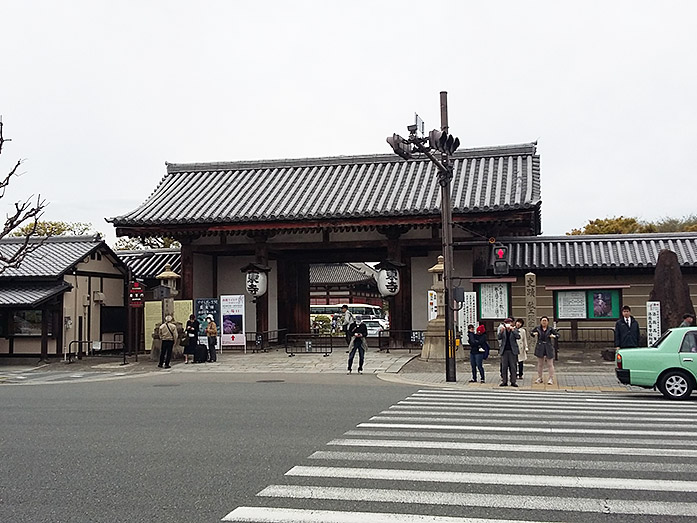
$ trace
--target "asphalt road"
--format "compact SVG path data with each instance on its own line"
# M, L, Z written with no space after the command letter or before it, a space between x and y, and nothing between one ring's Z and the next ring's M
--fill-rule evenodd
M697 520L697 401L670 402L655 394L587 393L511 390L450 390L421 388L385 383L370 375L311 374L154 373L109 381L0 386L2 454L0 481L0 522L199 522L428 523L479 523L500 521L684 523Z
M252 504L256 494L318 448L413 391L415 387L389 384L369 375L256 375L210 374L182 375L158 373L140 377L90 383L73 382L60 384L0 387L0 439L2 450L0 481L0 521L9 523L70 522L217 522L237 506Z

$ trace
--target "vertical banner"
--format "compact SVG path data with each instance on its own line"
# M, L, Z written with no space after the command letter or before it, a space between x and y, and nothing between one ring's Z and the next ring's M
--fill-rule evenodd
M427 320L429 321L435 319L437 316L438 311L437 308L437 293L432 290L428 290Z
M221 333L221 342L223 346L246 346L246 339L244 329L245 295L226 295L220 297L220 312L222 316Z
M207 339L206 330L208 323L207 316L212 316L217 326L221 326L220 317L220 303L218 298L198 298L194 300L194 313L199 323L198 343L207 346Z
M534 273L530 272L525 274L525 308L526 314L525 318L526 324L526 332L529 334L538 323L537 315L536 276ZM529 338L529 343L532 341Z
M651 346L654 342L660 338L661 332L661 310L660 301L646 301L647 319L647 337L648 345Z
M467 341L467 326L471 324L477 327L478 314L477 313L477 292L464 292L464 301L461 308L458 312L458 327L464 343Z

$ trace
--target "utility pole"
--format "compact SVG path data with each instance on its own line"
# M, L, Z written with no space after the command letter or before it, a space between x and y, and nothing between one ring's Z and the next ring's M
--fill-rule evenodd
M409 160L417 153L424 154L438 169L438 181L441 191L441 214L443 262L444 266L443 275L445 306L445 348L446 382L456 382L456 374L453 292L452 284L453 264L452 215L452 207L450 195L450 186L453 175L452 163L450 157L460 145L459 139L448 134L448 123L447 92L441 91L440 96L441 130L434 130L429 133L428 139L418 136L419 121L418 114L416 124L407 126L411 136L407 139L395 134L387 139L394 152L405 160ZM434 149L441 152L440 159L433 154Z
M456 374L454 316L452 285L453 262L452 227L452 210L450 192L450 188L453 172L448 149L444 148L441 154L441 161L445 169L439 170L439 182L441 190L442 245L444 260L444 269L443 276L444 280L445 314L445 327L446 335L445 344L446 382L456 382ZM448 119L447 92L440 91L441 131L444 135L448 135Z

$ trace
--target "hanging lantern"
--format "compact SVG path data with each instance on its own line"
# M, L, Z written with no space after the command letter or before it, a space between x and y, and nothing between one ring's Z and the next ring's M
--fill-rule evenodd
M395 296L400 291L400 283L399 268L405 265L394 261L385 260L374 267L378 270L376 279L378 288L381 295L385 297Z
M268 285L268 278L267 274L270 270L270 267L254 263L251 263L241 269L241 271L245 273L245 288L248 294L256 298L262 296L266 293Z

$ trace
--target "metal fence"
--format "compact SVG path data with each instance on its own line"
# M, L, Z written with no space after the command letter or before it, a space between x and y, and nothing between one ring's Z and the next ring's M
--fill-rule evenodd
M259 352L268 352L269 349L273 348L277 348L286 344L287 329L278 329L276 330L262 331L258 332L254 331L246 333L246 350L250 350L254 353Z
M288 333L285 337L285 352L289 354L289 358L299 354L322 354L326 357L333 352L333 347L345 339L332 336L312 333Z
M425 330L383 330L378 333L378 350L389 353L391 349L408 350L410 354L414 350L421 351L424 342Z

